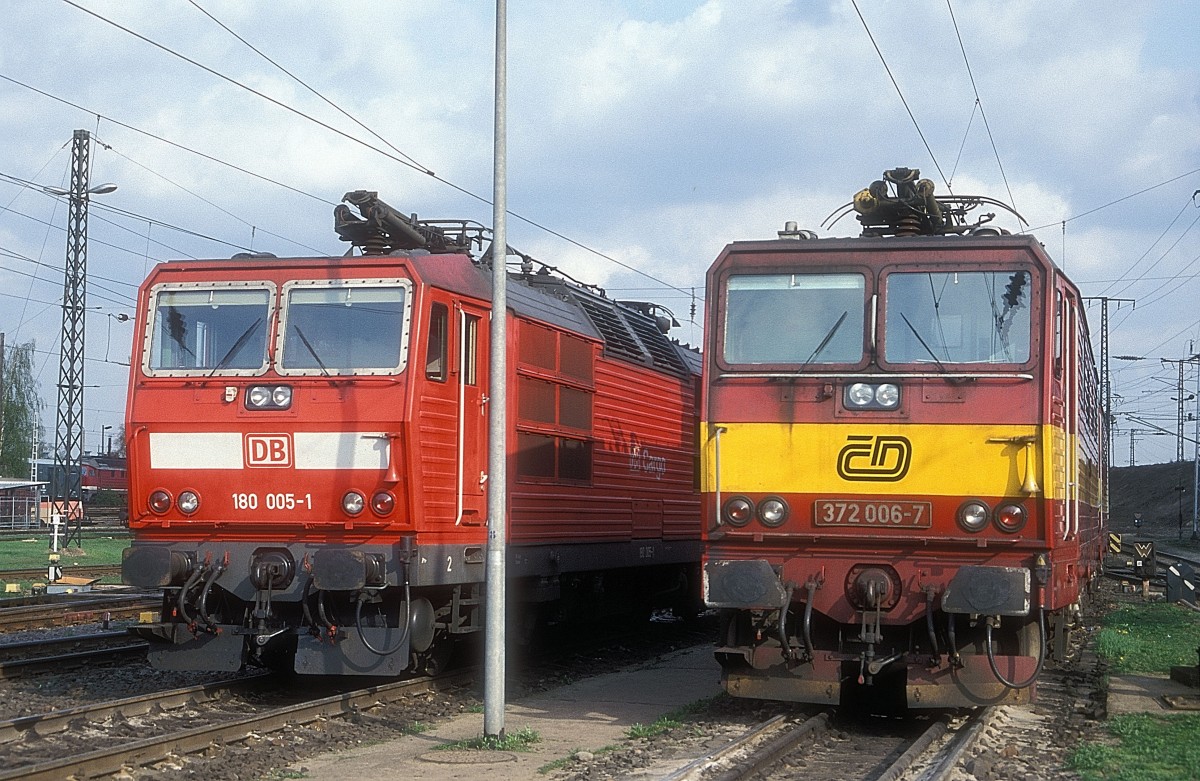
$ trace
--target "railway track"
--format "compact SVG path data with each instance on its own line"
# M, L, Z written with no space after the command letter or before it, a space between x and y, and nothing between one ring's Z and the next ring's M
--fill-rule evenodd
M774 717L753 728L734 740L694 760L667 777L668 781L733 781L781 779L869 779L873 781L895 781L906 774L920 772L919 781L942 781L948 778L962 756L978 736L992 709L984 709L964 718L943 717L931 722L905 721L868 721L836 723L828 712L817 714L798 724L781 716Z
M71 776L83 778L116 773L123 769L161 761L171 756L197 752L247 740L291 726L354 715L375 706L422 693L460 686L470 682L478 671L469 669L435 679L423 678L340 692L316 699L305 699L284 684L271 688L280 678L272 673L200 685L0 722L0 748L8 758L0 773L0 781L54 781Z
M74 565L68 568L66 574L76 577L90 578L95 577L99 578L121 574L121 565L115 564L113 565ZM29 581L45 581L47 574L47 567L26 569L13 569L0 571L0 579L6 582Z
M65 637L0 644L0 679L11 679L49 670L58 671L114 661L121 662L144 655L148 647L148 642L133 637L123 631L110 631Z
M43 597L17 599L0 603L0 633L90 623L103 623L110 620L138 617L142 612L159 610L162 604L161 597L148 597L143 595L115 594L110 595L92 594L85 597L74 595L47 595Z

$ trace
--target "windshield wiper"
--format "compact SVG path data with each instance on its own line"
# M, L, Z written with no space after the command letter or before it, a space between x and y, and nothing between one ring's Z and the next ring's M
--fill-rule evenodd
M801 367L806 366L816 359L818 355L822 352L832 339L840 327L848 316L848 310L845 310L810 356L804 362Z
M298 325L294 327L295 332L309 353L316 362L322 373L326 377L332 376L315 349L306 337Z
M236 355L247 342L262 321L260 316L246 329L217 364L213 368L209 376L213 376L216 372L224 368L229 361Z
M194 363L198 363L196 353L189 348L185 342L186 327L183 315L174 307L170 305L167 309L165 321L165 329L172 342L179 347L184 354L191 356Z
M905 314L901 311L900 316L921 345L928 353L938 367L941 372L945 373L947 370L944 364L936 355L909 320Z

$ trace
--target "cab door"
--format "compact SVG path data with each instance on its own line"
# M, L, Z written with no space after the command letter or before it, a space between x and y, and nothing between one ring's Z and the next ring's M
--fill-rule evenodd
M486 519L488 452L488 412L487 408L489 343L488 311L476 305L461 301L455 303L453 361L457 401L456 438L456 525L482 525Z

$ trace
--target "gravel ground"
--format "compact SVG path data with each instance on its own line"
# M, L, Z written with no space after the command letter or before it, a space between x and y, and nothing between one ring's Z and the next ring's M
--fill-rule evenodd
M1071 660L1064 664L1048 663L1035 705L1002 708L957 774L958 781L990 781L994 779L1078 779L1077 775L1063 768L1067 755L1083 739L1097 739L1102 733L1104 671L1089 648L1096 617L1118 600L1115 587L1103 583L1098 599L1085 611L1086 628L1076 632ZM125 781L224 780L278 779L279 769L314 755L393 739L463 713L482 710L478 691L464 690L456 693L427 694L344 718L249 738L246 742L133 770L119 777ZM680 723L652 737L632 739L601 751L583 753L543 777L556 781L615 781L619 779L656 777L653 768L706 752L780 712L800 721L819 710L815 707L735 699L720 695L675 718ZM510 698L552 689L579 678L611 672L677 649L710 641L715 630L711 620L689 627L679 623L655 622L648 631L589 644L587 651L559 651L542 660L510 665ZM212 680L212 674L157 672L138 664L34 676L0 683L0 716L10 717ZM74 627L54 633L92 631L98 627Z
M1101 581L1091 602L1085 605L1083 624L1074 631L1067 661L1047 663L1040 682L1037 702L1027 706L1000 707L979 741L951 777L955 781L1078 781L1079 775L1065 767L1070 753L1083 741L1104 739L1105 668L1091 649L1100 616L1112 609L1121 598L1113 581ZM578 760L551 777L556 781L617 781L621 779L654 778L645 771L674 758L697 756L743 733L749 728L781 712L799 721L818 710L813 707L735 699L721 696L681 720L681 725L653 738L627 741L625 745ZM837 730L844 734L854 731L853 725L840 724Z

